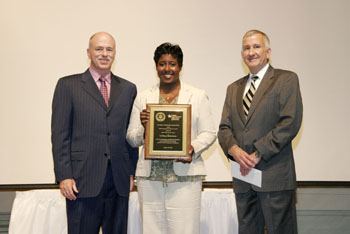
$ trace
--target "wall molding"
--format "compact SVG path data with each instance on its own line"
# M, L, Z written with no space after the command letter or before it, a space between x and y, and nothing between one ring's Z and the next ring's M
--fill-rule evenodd
M297 186L301 188L309 187L320 188L328 188L326 187L335 188L350 188L350 181L298 181ZM5 191L23 191L37 189L58 189L58 185L56 184L0 184L0 192ZM203 188L232 188L232 181L204 181L203 184Z

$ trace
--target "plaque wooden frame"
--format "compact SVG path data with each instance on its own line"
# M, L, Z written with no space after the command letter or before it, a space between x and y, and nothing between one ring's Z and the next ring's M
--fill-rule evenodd
M146 126L145 137L145 159L183 159L187 160L191 159L191 155L188 153L191 146L191 104L146 104L146 109L150 111L150 118Z

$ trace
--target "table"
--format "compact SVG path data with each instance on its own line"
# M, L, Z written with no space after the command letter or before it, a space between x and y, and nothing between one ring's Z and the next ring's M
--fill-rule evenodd
M31 191L17 192L15 198L11 214L9 230L9 234L67 234L67 229L65 199L61 195L59 190L29 190ZM232 189L205 189L202 194L202 202L200 224L200 234L238 234L238 226L236 209L236 205ZM137 192L130 193L129 208L128 234L142 234L141 217L139 207Z

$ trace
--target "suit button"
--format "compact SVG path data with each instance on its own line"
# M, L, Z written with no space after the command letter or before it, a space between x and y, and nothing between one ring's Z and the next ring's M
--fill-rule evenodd
M107 153L103 153L105 154L103 155L107 157L109 155Z
M107 136L110 136L110 133L108 131Z

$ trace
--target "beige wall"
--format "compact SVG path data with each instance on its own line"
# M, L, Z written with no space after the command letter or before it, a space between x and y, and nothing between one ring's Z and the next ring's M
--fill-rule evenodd
M0 1L0 43L1 47L0 62L0 102L1 106L0 127L0 184L54 183L50 137L50 123L52 95L58 78L69 74L83 72L88 66L86 51L89 36L97 31L107 31L116 37L117 45L117 57L113 72L135 83L140 91L154 84L157 80L152 58L155 47L166 41L180 44L184 52L183 80L206 90L210 98L216 124L218 126L227 85L244 75L246 71L242 64L240 54L241 37L249 29L256 28L266 32L271 38L273 66L297 72L300 79L305 111L302 130L294 143L298 180L350 180L348 148L350 127L349 94L346 88L350 85L347 69L350 65L348 40L350 36L349 17L350 5L348 0L311 0L281 1L185 0L170 1L158 0L143 1L139 0L124 1L120 0L99 1L95 0L58 1L36 0ZM208 171L207 181L230 180L229 167L217 143L204 155Z

